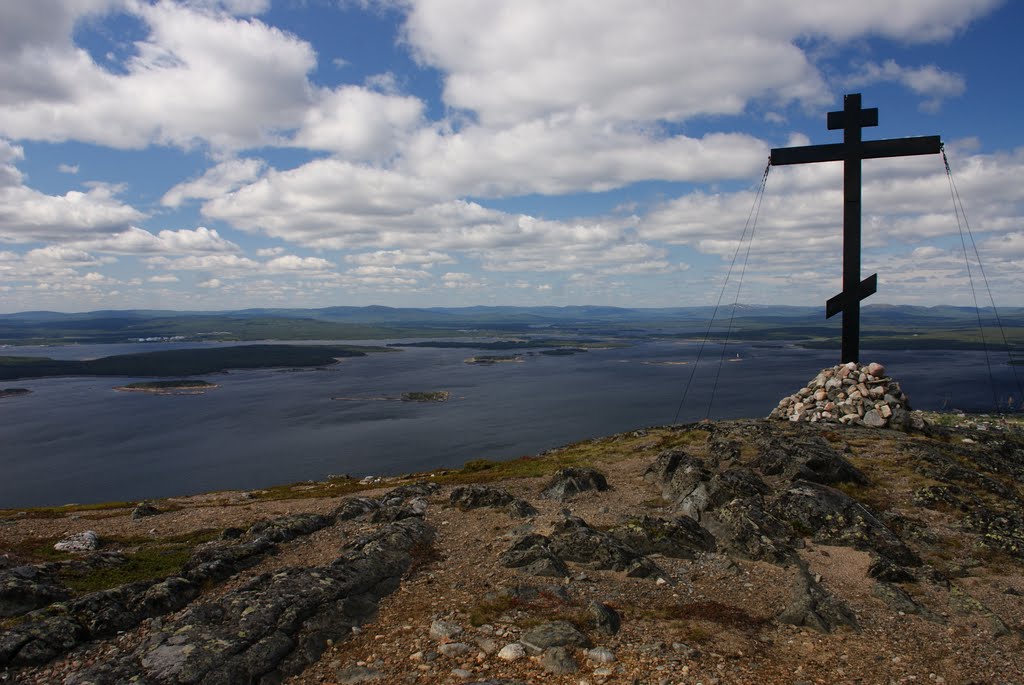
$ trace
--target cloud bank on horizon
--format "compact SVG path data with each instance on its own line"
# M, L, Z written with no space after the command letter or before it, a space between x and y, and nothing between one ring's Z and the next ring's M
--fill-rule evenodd
M1015 28L1024 25L1024 7L997 0L867 0L844 6L807 0L662 2L549 0L40 0L0 4L0 310L122 308L224 309L257 306L539 304L696 305L713 303L749 214L770 147L841 140L825 128L825 112L841 108L843 92L862 91L866 107L880 107L880 125L865 138L942 134L997 304L1020 305L1024 258L1024 163L1014 76L1024 71ZM864 275L879 271L879 303L972 304L961 241L941 158L930 156L864 162ZM842 167L830 163L771 169L741 301L819 305L840 289Z

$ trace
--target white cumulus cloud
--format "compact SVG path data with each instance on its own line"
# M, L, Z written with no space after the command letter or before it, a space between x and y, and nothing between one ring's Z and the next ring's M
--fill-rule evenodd
M247 158L248 159L234 159L219 163L196 179L177 184L164 194L161 200L162 206L177 207L189 199L209 199L218 197L256 179L266 166L262 160Z

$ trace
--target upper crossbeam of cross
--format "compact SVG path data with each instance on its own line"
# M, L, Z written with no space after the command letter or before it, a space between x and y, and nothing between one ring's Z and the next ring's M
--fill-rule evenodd
M859 361L860 301L877 291L877 273L861 281L861 160L940 153L942 146L940 136L930 136L862 141L862 128L878 126L878 108L862 109L860 94L847 94L844 99L844 110L827 113L827 126L829 130L844 130L843 143L771 149L770 163L774 166L834 161L844 161L843 271L842 292L828 300L826 304L826 319L839 312L843 312L841 362Z

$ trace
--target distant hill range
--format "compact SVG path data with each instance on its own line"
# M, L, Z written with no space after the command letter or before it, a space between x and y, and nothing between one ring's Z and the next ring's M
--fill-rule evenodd
M371 339L545 335L627 337L702 337L715 310L711 307L627 308L600 306L535 307L479 306L456 308L408 308L339 306L316 309L263 308L226 311L107 310L79 313L39 311L0 314L0 344L103 343L174 340L298 340ZM909 337L919 347L976 347L980 345L979 318L989 347L1002 347L1004 334L1011 347L1024 346L1024 306L994 310L951 306L867 305L862 310L862 330L866 345L893 343L904 347ZM840 316L826 322L821 306L739 305L718 310L710 333L719 337L731 328L730 338L740 340L796 341L813 346L833 344L840 331Z

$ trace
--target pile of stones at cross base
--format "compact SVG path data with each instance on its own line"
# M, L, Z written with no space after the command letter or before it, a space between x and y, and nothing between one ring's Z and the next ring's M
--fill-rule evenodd
M821 370L817 376L794 394L783 398L768 418L801 422L834 422L875 427L922 428L925 422L919 414L911 412L907 396L896 381L886 375L886 369L882 364L875 362L861 365L854 361Z

